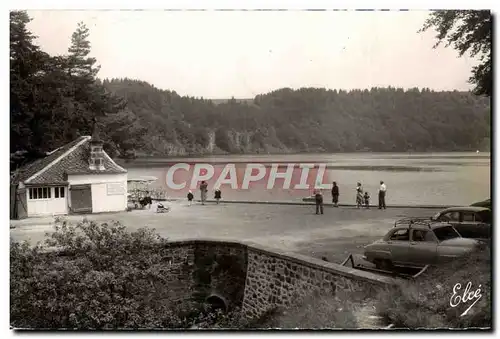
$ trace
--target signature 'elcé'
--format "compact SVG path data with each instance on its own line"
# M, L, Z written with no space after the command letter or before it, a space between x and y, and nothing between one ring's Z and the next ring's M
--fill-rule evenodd
M466 303L469 301L475 300L460 316L466 315L471 308L479 301L482 296L480 287L482 286L480 284L475 292L469 292L473 283L468 282L466 286L462 295L458 294L461 287L460 283L455 284L453 288L453 293L450 299L450 306L455 307L462 303Z

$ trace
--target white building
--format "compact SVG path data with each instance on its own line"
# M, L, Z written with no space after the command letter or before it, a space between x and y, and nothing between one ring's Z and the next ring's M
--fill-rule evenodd
M90 213L124 211L127 207L127 171L115 163L103 150L103 142L87 136L82 136L70 143L50 153L44 158L38 160L20 169L13 183L14 190L11 194L11 201L14 205L15 215L10 218L20 218L53 215L62 215L72 213Z

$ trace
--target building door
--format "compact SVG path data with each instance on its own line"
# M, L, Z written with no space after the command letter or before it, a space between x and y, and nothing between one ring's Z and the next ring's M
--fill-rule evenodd
M91 185L75 185L70 187L71 195L71 213L92 213L92 202Z

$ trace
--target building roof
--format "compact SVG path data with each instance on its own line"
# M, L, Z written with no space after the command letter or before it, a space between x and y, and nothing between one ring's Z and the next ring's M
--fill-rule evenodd
M63 184L67 182L66 175L73 174L111 174L128 173L125 169L116 164L104 151L103 162L105 170L90 170L88 161L90 152L89 140L91 140L91 136L82 136L50 153L45 157L38 160L19 169L18 176L15 183L23 182L25 184Z

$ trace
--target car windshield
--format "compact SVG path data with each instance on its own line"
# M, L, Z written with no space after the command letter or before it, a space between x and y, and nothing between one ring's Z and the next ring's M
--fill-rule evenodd
M435 228L433 231L440 242L443 241L460 237L460 236L454 228L450 226L445 226L443 227Z

